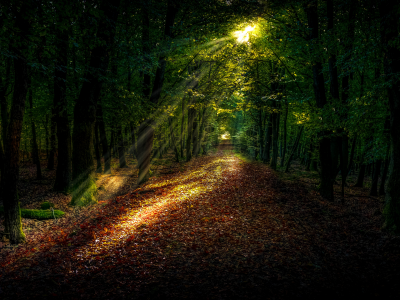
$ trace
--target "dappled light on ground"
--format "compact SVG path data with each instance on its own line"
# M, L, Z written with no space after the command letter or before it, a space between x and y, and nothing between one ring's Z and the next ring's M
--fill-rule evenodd
M390 282L397 265L395 243L380 232L378 218L363 212L347 212L340 204L323 202L318 194L296 184L281 181L269 168L261 164L242 161L232 154L232 146L226 141L220 147L216 155L199 157L188 164L186 170L151 179L148 183L123 196L115 197L89 209L85 218L75 219L75 224L56 223L38 238L39 244L23 246L2 257L0 279L3 284L0 297L5 299L40 298L61 296L67 299L85 298L108 299L132 298L139 299L208 299L259 298L266 295L276 299L329 295L337 296L351 290L347 295L358 295L361 286L369 286L362 293L369 293ZM377 260L384 263L384 253L390 253L391 265L377 264Z

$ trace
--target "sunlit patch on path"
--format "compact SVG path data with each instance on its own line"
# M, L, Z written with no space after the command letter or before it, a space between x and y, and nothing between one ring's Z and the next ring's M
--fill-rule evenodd
M256 298L267 293L277 299L319 294L324 296L327 290L338 291L335 286L353 285L345 279L357 270L366 273L376 270L370 266L353 265L358 261L357 251L353 256L348 249L368 245L367 253L371 253L371 243L356 243L354 237L360 232L348 225L353 223L342 213L338 204L322 202L316 195L295 184L283 183L266 165L241 161L232 152L232 147L226 141L215 155L199 157L188 164L186 171L153 178L146 184L137 189L92 208L92 215L68 228L57 225L42 234L41 244L23 248L5 258L0 275L3 294L11 295L7 299L18 299L30 294L33 298L62 295L65 299L74 299L78 297L102 299L132 298L139 299L175 299L179 298L204 299L206 294L211 298ZM361 228L367 228L378 237L379 227L364 222ZM353 270L345 274L350 266Z

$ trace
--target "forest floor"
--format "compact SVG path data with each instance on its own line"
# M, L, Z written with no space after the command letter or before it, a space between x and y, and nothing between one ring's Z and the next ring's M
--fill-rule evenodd
M100 203L80 210L68 210L66 216L58 220L35 221L38 225L30 230L24 225L28 243L16 247L4 246L0 253L0 299L75 299L79 298L106 299L134 298L139 299L298 299L323 298L327 299L374 298L400 299L400 238L381 232L382 219L381 212L383 204L380 198L365 197L363 190L346 191L350 195L343 205L339 199L332 203L323 200L315 190L309 180L295 176L300 170L291 175L273 171L261 163L248 161L234 154L230 145L226 142L213 154L196 158L185 164L167 162L169 158L155 162L158 169L150 180L139 188L134 185L136 173L133 168L118 171L120 176L101 176L97 183L105 189L99 191ZM24 208L32 204L22 201Z

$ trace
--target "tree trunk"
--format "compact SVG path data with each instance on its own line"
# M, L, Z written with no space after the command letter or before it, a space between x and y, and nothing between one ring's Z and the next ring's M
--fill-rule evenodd
M321 168L320 177L321 182L320 185L320 193L322 197L330 201L334 201L332 173L332 164L330 150L330 140L327 136L327 132L323 131L319 133L319 155ZM322 71L322 64L319 60L312 63L313 79L313 85L317 106L319 109L323 109L327 101L325 91L325 83ZM311 2L305 9L308 21L308 28L311 28L309 38L312 43L316 45L319 37L318 11L316 2Z
M22 2L20 11L16 12L15 23L17 35L13 38L17 40L18 47L11 47L16 57L14 60L14 90L9 122L5 139L4 152L5 157L3 167L1 181L3 197L5 223L5 232L9 237L11 244L17 244L25 241L25 236L22 229L20 209L18 196L17 185L19 174L19 153L26 97L28 89L28 69L26 57L28 48L27 42L30 29L30 25L28 19L24 19L25 15L29 9L26 2Z
M50 170L54 170L55 158L55 153L56 133L56 128L55 113L53 108L52 113L51 119L50 134L50 146L48 160L47 169Z
M131 153L135 156L133 157L137 158L137 154L136 141L135 131L136 129L132 122L130 123L131 137L132 144L131 147Z
M194 110L193 127L193 156L197 157L199 153L200 148L199 139L199 123L198 110Z
M138 151L138 161L139 169L138 184L141 184L149 178L150 163L152 148L153 148L154 130L153 125L155 122L151 119L147 119L139 126ZM154 107L156 106L160 97L163 86L166 63L166 56L162 55L159 58L159 62L153 84L153 88L150 97L150 101ZM164 34L164 38L172 38L172 29L179 9L179 5L173 1L169 0L167 6L167 11L165 21Z
M285 168L285 172L286 174L289 170L291 162L299 144L300 139L304 128L304 126L301 126L298 133L294 144L290 154L287 161Z
M278 149L279 129L280 113L276 111L275 110L272 114L272 119L271 117L272 125L272 155L270 165L273 170L277 169ZM277 109L276 104L273 108Z
M272 134L272 114L270 114L265 118L267 118L267 122L265 131L264 144L265 142L264 151L264 156L263 154L264 163L269 163L271 159L270 152L271 148Z
M102 154L104 162L104 174L111 174L111 149L110 149L108 144L105 126L103 115L102 105L99 102L97 109L97 117L96 121L98 124L99 128L100 140L102 147Z
M73 182L72 205L85 205L96 201L96 186L95 182L91 176L94 170L93 157L92 158L94 124L96 117L96 106L101 93L102 79L108 69L109 57L108 49L113 42L116 28L115 23L118 16L119 4L119 0L105 0L101 4L101 10L105 13L99 21L99 25L97 33L97 38L105 42L92 49L88 71L84 77L88 80L84 82L74 108L73 152L72 155L72 174ZM90 72L97 69L96 73Z
M186 160L187 162L191 160L192 156L192 150L193 130L193 126L195 114L195 110L193 108L189 108L188 112L187 129L186 149Z
M72 172L72 156L71 141L70 126L68 118L68 113L67 109L68 105L66 95L67 68L68 60L68 37L67 30L59 31L56 48L57 61L54 76L54 96L53 100L54 112L54 117L57 129L57 138L58 148L57 163L56 176L54 188L57 191L65 192L69 190L71 182ZM51 126L51 134L55 135L53 123Z
M347 175L348 176L353 166L355 151L355 150L357 143L357 134L356 134L353 139L352 144L350 155L350 159L348 165L346 173Z
M171 140L173 148L175 154L175 158L176 162L179 162L179 152L176 145L176 142L174 134L173 122L172 117L169 117L168 119L170 135Z
M180 151L182 159L183 158L184 154L184 133L185 115L186 108L185 101L185 97L183 97L182 102L182 109L181 124L180 137L181 147Z
M125 155L124 139L122 131L122 125L119 125L117 133L118 137L118 144L119 162L119 167L121 168L125 168L127 167Z
M31 114L31 124L32 142L31 144L32 148L32 152L33 160L36 165L36 177L38 180L43 178L42 177L41 166L37 142L36 131L36 127L32 117L33 103L33 98L31 85L29 79L29 97L28 95Z
M385 195L385 184L388 172L390 159L389 157L386 157L384 165L384 167L382 175L381 182L379 190L379 195Z
M375 166L372 178L372 182L370 192L370 196L378 196L378 182L380 174L382 161L380 158L379 160L375 162Z
M96 169L96 173L102 173L102 168L100 152L99 146L100 148L99 130L99 125L97 121L96 121L94 130L95 130L94 136L95 138L95 145L94 143L95 150L96 162L97 164Z
M398 34L399 20L398 15L399 3L382 0L380 4L381 27L382 43L384 51L384 65L385 79L388 84L387 88L389 97L390 125L391 147L389 173L386 191L384 213L385 220L384 229L397 233L400 233L400 141L400 81L396 74L400 74L400 50L394 42L398 39Z
M283 144L282 148L283 148L281 160L281 167L285 166L284 165L287 148L287 127L288 109L288 104L286 100L285 103L285 113L283 123Z
M152 125L153 121L149 119L145 120L147 121L142 122L139 128L138 135L139 136L137 144L138 158L139 175L138 176L138 184L143 183L149 179L150 174L149 174L151 155L152 150L153 146L154 133L154 129Z
M263 159L264 155L264 141L263 143L264 135L264 131L263 124L264 126L263 117L263 112L261 108L259 106L258 108L258 130L258 138L259 150L261 158L261 160Z

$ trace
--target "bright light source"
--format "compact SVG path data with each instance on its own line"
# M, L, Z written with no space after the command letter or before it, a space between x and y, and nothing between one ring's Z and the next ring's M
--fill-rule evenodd
M254 27L250 26L247 26L244 31L247 32L253 31L255 29L255 25Z
M234 32L234 36L237 38L237 42L241 43L248 42L249 38L249 32L253 31L255 28L255 26L247 26L244 31L238 31Z

